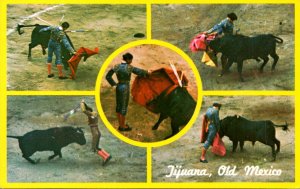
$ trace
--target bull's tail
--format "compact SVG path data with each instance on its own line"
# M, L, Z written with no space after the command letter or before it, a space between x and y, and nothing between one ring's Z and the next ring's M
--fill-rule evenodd
M274 124L275 127L282 127L282 130L287 131L289 130L288 127L287 121L286 124L282 125L276 125Z
M26 27L34 27L39 25L40 24L28 25L22 25L18 24L17 27L18 34L20 35L24 33L24 31L21 31L21 28Z
M14 136L8 135L7 137L12 138L19 139L23 136Z
M283 43L283 39L279 37L273 35L271 36L275 39L276 43Z

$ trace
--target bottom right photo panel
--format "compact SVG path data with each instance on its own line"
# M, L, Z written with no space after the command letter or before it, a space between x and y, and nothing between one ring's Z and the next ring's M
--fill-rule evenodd
M152 178L153 182L260 182L295 182L295 101L294 96L204 96L199 114L197 120L187 133L175 142L161 147L153 148L152 153Z

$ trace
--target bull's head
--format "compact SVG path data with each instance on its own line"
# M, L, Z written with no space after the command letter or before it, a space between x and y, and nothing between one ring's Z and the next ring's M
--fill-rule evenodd
M208 46L216 53L220 52L221 51L220 44L220 40L222 39L218 38L215 38L217 39L212 40L209 44Z
M221 138L225 136L227 136L231 133L227 133L229 132L229 127L230 129L231 125L235 125L237 123L235 123L239 118L239 116L235 115L233 116L228 116L221 120L220 119L220 124L219 135Z
M83 129L78 127L74 129L74 135L73 133L74 140L75 142L81 145L82 145L86 144L86 140L84 134L85 133L81 130Z

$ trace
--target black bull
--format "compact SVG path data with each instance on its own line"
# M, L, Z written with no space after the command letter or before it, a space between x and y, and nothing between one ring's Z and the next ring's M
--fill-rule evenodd
M64 147L72 143L77 143L82 145L86 144L86 140L83 131L79 128L75 128L68 126L64 127L60 127L50 128L46 130L34 130L29 132L22 136L8 136L6 137L14 138L18 139L20 148L22 152L24 158L30 162L30 163L35 164L39 162L39 160L35 161L29 157L37 151L53 151L54 155L49 156L48 160L50 160L57 156L62 157L61 150Z
M41 25L37 24L33 25L19 25L17 26L17 30L19 34L20 35L25 32L21 31L21 28L26 27L36 27L32 30L31 37L31 41L29 44L28 59L32 58L31 57L31 52L32 48L37 47L35 46L41 45L43 55L47 54L46 53L46 49L47 49L50 38L50 31L40 32L39 32L42 28L49 27L46 25ZM61 44L61 54L62 62L65 68L69 67L67 62L72 56L62 43ZM71 40L67 34L66 35L66 36L69 42L73 49L75 49L73 45Z
M263 72L263 68L267 63L269 59L268 56L270 55L274 60L272 67L272 71L274 70L276 65L279 58L276 52L276 43L283 43L282 39L271 34L263 34L259 35L252 36L236 35L226 35L222 38L218 38L210 42L209 47L216 53L222 52L222 56L225 56L229 61L222 66L222 71L221 76L229 69L233 62L237 62L237 68L239 75L241 81L244 81L242 74L243 61L249 59L256 59L260 58L264 61L260 68L260 72Z
M166 139L171 137L179 132L179 128L187 124L191 118L194 112L196 106L196 102L195 101L189 93L186 88L182 87L176 87L170 94L166 94L166 92L164 92L158 96L155 100L151 101L148 105L151 106L155 107L155 108L154 112L160 114L159 120L157 122L152 128L152 130L156 130L159 126L161 122L165 119L169 117L171 118L171 124L172 134L166 137Z
M244 118L240 116L234 115L236 116L228 116L221 120L221 126L219 132L220 137L227 136L233 142L233 146L232 151L235 152L239 141L241 152L243 149L244 141L251 141L253 145L257 141L270 146L272 150L273 159L275 162L276 157L276 153L280 152L280 141L275 137L276 132L275 127L283 127L282 130L288 130L287 122L285 125L275 125L272 121L268 120L260 121L251 121ZM277 148L275 153L275 143Z

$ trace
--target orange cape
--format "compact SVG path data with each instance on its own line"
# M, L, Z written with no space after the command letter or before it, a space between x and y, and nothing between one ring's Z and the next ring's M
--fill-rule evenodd
M98 54L99 50L99 48L95 48L94 50L91 50L87 48L81 47L81 48L77 50L76 54L71 57L68 61L69 66L71 71L71 73L70 77L73 79L77 78L76 77L76 74L77 68L82 57L86 57L87 58L95 54Z
M139 104L145 107L149 110L155 113L153 108L148 105L149 103L157 97L163 92L167 90L167 94L168 94L177 87L179 86L178 80L177 79L172 69L166 68L162 68L154 71L147 77L139 77L141 76L136 77L133 83L131 93L134 101ZM179 77L182 77L182 81L186 86L188 82L188 80L185 75L181 71L177 71Z

